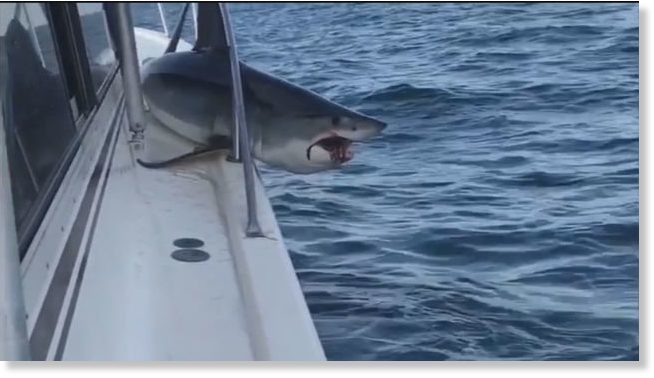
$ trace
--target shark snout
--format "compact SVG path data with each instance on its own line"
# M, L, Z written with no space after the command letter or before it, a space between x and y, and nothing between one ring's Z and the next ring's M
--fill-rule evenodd
M353 128L351 136L351 140L359 141L366 140L377 136L381 134L383 130L387 127L386 123L380 120L370 117L364 117L366 118L357 119Z
M372 120L374 126L373 126L376 130L377 134L381 133L387 126L387 122L386 124L385 122L375 119Z

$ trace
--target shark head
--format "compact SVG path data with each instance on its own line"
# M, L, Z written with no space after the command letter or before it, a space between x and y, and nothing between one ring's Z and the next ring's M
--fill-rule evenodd
M356 142L362 142L379 135L386 126L384 122L336 103L312 91L243 64L245 83L250 100L246 106L257 107L264 110L257 112L262 116L255 122L262 133L260 148L255 150L255 156L266 163L296 173L311 173L340 167L354 157L353 146Z
M273 166L295 173L312 173L340 167L354 157L354 145L358 142L362 142L379 135L386 126L384 122L364 115L352 112L348 115L328 113L319 115L288 117L290 116L270 117L262 127L264 131L262 142L259 149L255 149L255 155L261 160Z

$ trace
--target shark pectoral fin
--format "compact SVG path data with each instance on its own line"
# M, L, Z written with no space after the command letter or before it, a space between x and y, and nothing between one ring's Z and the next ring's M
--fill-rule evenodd
M215 134L208 137L207 144L208 148L217 149L215 150L222 149L230 149L232 146L232 138L228 136Z
M207 147L202 147L204 148L197 149L191 152L176 156L169 159L159 161L147 162L140 159L135 160L142 166L151 169L155 169L164 168L187 159L206 153L214 151L214 150Z
M230 137L221 135L213 135L208 138L207 145L197 148L193 151L168 159L160 161L150 162L142 161L141 159L137 159L138 163L145 168L154 169L164 168L176 163L207 153L223 150L227 150L231 148L232 144L232 140Z

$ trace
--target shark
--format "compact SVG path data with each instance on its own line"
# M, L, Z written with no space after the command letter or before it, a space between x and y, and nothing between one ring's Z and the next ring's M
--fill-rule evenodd
M366 141L381 134L387 125L383 121L340 105L312 91L260 70L240 61L240 67L246 122L253 156L268 165L294 173L305 174L338 168L354 157L353 144ZM201 51L172 52L151 60L143 66L141 74L143 96L151 115L160 123L175 133L195 143L199 147L193 152L162 162L141 162L145 167L160 168L197 154L230 147L233 125L231 75L228 49L215 48Z

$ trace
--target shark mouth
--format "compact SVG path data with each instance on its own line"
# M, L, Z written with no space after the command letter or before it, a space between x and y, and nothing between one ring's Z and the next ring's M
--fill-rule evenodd
M336 135L326 137L319 140L308 147L306 152L308 161L312 159L310 155L312 147L319 146L328 152L329 152L331 160L342 164L352 159L353 155L352 151L349 148L352 143L352 140Z

